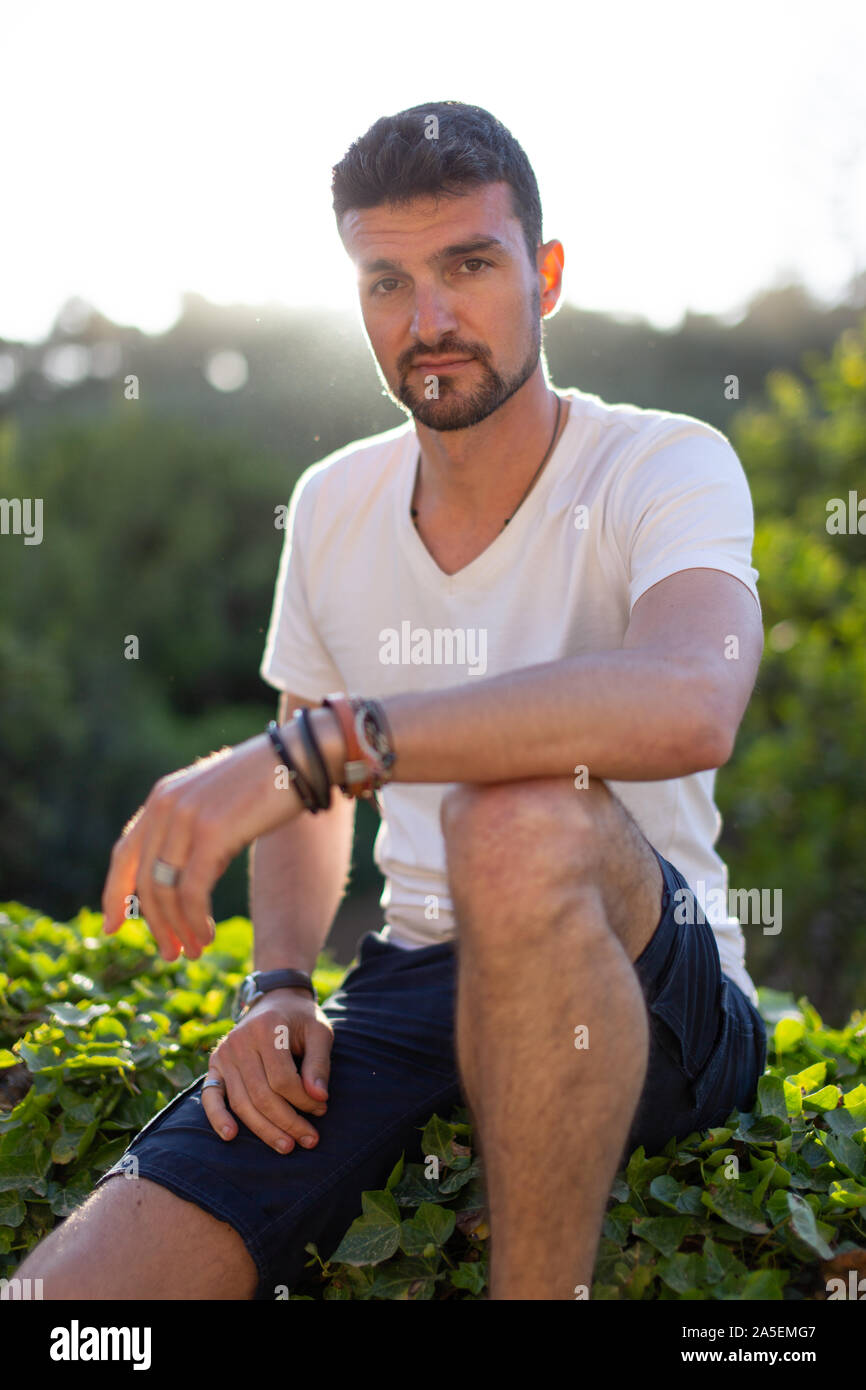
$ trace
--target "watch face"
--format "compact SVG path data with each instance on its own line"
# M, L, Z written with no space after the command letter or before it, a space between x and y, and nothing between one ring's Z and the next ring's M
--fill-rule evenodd
M242 982L239 988L235 1010L236 1018L247 1007L257 992L257 981L255 975L248 975Z

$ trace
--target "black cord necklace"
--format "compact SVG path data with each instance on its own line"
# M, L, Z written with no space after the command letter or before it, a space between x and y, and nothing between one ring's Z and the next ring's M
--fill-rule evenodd
M504 520L503 529L507 526L528 496L549 458L555 443L559 427L561 414L562 399L557 393L557 407L555 424L550 443L540 464L520 500L511 515ZM412 495L413 501L417 492L420 471L421 455L419 450L415 473L415 478ZM410 511L414 525L418 527L418 508L410 505Z

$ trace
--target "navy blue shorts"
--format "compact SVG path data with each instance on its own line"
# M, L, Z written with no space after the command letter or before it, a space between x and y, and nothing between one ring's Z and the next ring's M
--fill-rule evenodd
M260 1272L256 1300L273 1300L277 1286L293 1287L304 1274L306 1242L315 1241L323 1258L329 1257L360 1210L362 1190L381 1188L404 1149L409 1162L421 1162L420 1129L435 1111L446 1119L454 1106L465 1104L456 1069L454 1038L456 958L452 942L410 949L388 944L371 931L361 939L358 963L323 1007L334 1029L327 1113L313 1121L321 1138L312 1152L297 1146L286 1156L275 1152L239 1121L236 1139L226 1142L213 1131L200 1103L201 1077L178 1095L134 1138L124 1158L98 1180L97 1186L121 1172L129 1154L136 1155L138 1176L153 1180L236 1228ZM766 1033L762 1018L741 989L721 971L713 930L704 922L679 924L674 915L676 890L689 887L677 870L656 852L665 880L659 926L635 965L648 1006L652 1033L647 1075L623 1158L641 1143L649 1153L660 1151L669 1139L723 1123L733 1108L749 1109L766 1062Z

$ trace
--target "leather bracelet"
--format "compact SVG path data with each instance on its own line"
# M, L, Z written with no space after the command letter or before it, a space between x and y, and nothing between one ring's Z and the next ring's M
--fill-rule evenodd
M266 727L266 731L269 736L282 764L286 766L290 781L294 786L305 808L315 814L319 808L311 788L290 754L280 731L280 727L276 720L270 720Z
M331 800L331 785L330 776L313 730L309 707L300 707L292 713L298 722L298 732L304 745L310 776L310 785L317 802L317 809L326 810L330 808Z
M373 800L378 783L377 779L368 759L364 757L357 736L354 711L348 696L341 692L333 692L322 701L322 705L331 709L337 720L343 736L345 751L343 780L339 782L340 789L347 797Z

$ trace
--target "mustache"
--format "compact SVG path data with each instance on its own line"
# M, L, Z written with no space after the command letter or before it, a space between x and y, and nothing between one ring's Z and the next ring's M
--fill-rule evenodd
M398 368L401 374L406 372L419 358L430 357L444 359L452 357L475 357L483 361L487 361L487 354L485 350L476 345L451 343L433 348L418 346L399 359Z

